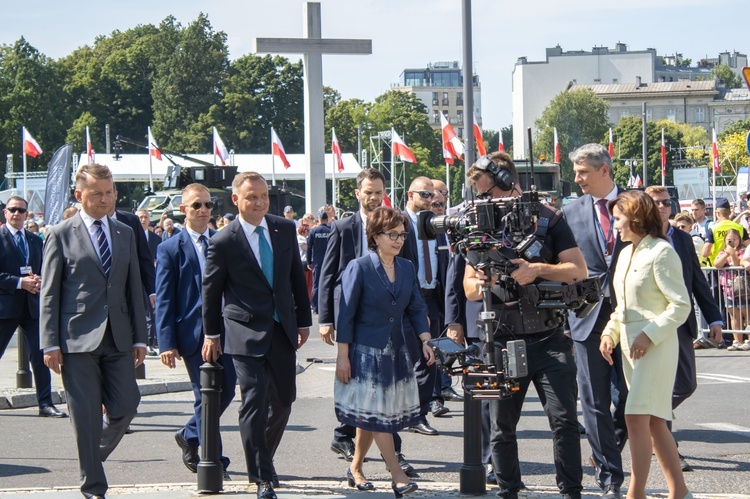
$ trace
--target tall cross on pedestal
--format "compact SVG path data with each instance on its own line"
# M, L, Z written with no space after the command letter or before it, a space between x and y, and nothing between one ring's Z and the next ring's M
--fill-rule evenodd
M324 124L322 66L322 54L372 54L372 41L359 39L321 39L321 13L320 2L307 2L305 6L303 38L255 38L254 43L254 53L303 54L304 76L304 101L305 150L308 161L305 178L306 212L315 213L318 208L326 204Z

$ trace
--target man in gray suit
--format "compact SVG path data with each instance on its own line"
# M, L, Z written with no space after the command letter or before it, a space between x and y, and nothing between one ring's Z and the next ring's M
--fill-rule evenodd
M78 450L82 494L88 498L103 498L108 487L102 464L116 447L136 412L140 397L134 370L145 358L147 335L139 265L134 234L128 226L107 216L115 202L115 191L111 172L105 165L89 164L81 167L75 178L75 197L81 204L81 211L71 218L49 229L44 249L41 295L41 346L45 353L45 364L57 374L62 374ZM107 407L108 420L102 429L102 404Z

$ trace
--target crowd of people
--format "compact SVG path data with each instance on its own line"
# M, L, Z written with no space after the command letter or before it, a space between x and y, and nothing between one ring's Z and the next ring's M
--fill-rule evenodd
M579 399L596 479L604 499L621 499L625 477L621 451L629 442L631 459L629 499L643 499L653 450L674 498L691 498L682 474L689 469L670 430L673 411L696 390L694 341L700 332L692 306L698 304L714 342L723 342L721 306L727 307L733 331L747 323L746 306L732 294L717 304L698 257L713 266L750 267L746 231L729 217L729 207L717 206L715 223L707 223L701 199L693 202L693 211L670 219L671 202L665 187L627 192L614 183L611 157L603 146L588 143L571 154L577 184L584 194L561 211L542 202L537 224L525 230L544 247L539 260L512 259L509 275L474 267L449 248L445 233L430 241L417 238L418 212L445 214L448 191L443 182L419 176L411 182L404 211L384 206L385 178L379 170L366 167L357 177L355 193L360 209L340 220L331 205L296 219L294 207L286 206L281 216L269 214L268 182L256 172L239 173L232 183L232 200L239 214L212 218L214 203L207 188L195 183L183 189L179 224L166 213L154 224L144 209L134 215L114 209L117 193L109 168L95 164L81 166L74 181L78 207L67 210L62 223L46 228L45 241L32 230L26 200L12 196L5 208L6 225L0 228L2 284L0 353L18 326L29 349L42 416L65 417L50 401L50 370L62 376L75 435L84 497L104 497L108 487L103 463L125 434L140 402L134 371L149 353L171 369L183 362L194 391L194 412L174 437L185 467L196 474L201 443L201 363L214 361L224 368L220 413L227 408L240 388L239 426L248 478L262 499L273 499L280 484L274 460L296 397L296 351L308 340L315 313L321 341L337 348L332 417L339 421L329 448L349 463L344 475L349 486L364 492L375 488L365 474L364 461L374 441L392 478L391 489L396 497L418 491L417 470L406 458L399 432L439 435L438 419L450 411L446 400L464 400L444 371L437 369L432 340L446 335L461 345L484 343L476 325L487 288L496 319L491 336L498 366L509 340L524 340L529 370L510 397L482 402L482 452L488 483L498 484L500 498L515 499L524 485L518 455L517 428L528 389L533 384L550 423L557 486L565 499L581 498L583 473L577 403ZM585 318L560 309L538 308L519 288L544 281L572 282L598 276L603 296ZM507 154L498 152L478 158L466 177L478 200L521 196L515 164ZM221 463L226 480L231 460L222 454ZM735 288L734 277L719 284L725 290ZM748 343L735 335L735 350Z

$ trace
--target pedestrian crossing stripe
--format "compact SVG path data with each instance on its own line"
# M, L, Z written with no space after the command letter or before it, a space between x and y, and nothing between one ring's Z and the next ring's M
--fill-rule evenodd
M737 425L729 423L699 423L695 425L713 430L731 433L747 437L750 437L750 428Z

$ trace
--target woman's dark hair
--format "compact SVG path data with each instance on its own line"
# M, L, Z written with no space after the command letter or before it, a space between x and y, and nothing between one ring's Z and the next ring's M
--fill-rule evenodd
M406 218L403 213L392 208L382 206L375 209L367 218L367 225L366 232L368 248L374 251L377 247L375 240L375 236L398 227L402 224L407 231L409 226Z
M649 195L642 191L636 190L631 190L619 194L617 198L609 202L608 206L611 214L616 205L630 221L630 227L632 231L642 237L649 235L653 237L668 240L663 232L663 226L659 212L655 203Z

